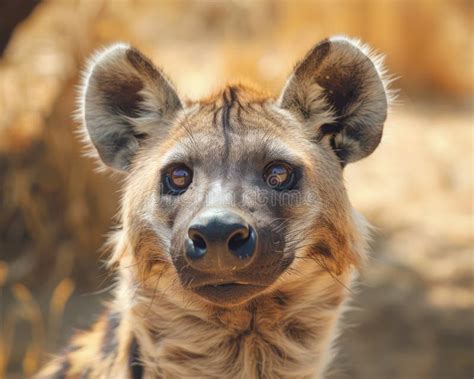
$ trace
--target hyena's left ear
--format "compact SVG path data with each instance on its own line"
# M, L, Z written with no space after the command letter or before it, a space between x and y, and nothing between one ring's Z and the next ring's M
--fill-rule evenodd
M148 137L157 133L166 133L165 127L170 123L182 106L179 98L171 84L157 68L153 65L151 61L134 48L124 44L116 44L93 58L85 78L80 107L81 118L91 142L103 162L110 167L119 170L126 171L142 142Z
M295 68L279 98L279 106L293 113L306 127L312 140L329 143L343 166L348 163L361 159L373 152L381 140L383 127L387 114L388 101L386 87L376 62L370 59L365 48L354 42L342 37L334 37L318 43Z

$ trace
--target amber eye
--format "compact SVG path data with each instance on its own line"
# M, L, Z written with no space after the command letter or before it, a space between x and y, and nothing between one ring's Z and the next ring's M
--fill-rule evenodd
M286 190L290 189L294 186L295 182L295 176L294 172L292 168L289 164L282 162L272 162L266 166L263 173L263 177L268 186L273 189L278 190Z
M178 195L186 191L186 190L192 182L193 174L191 169L184 165L178 165L180 166L175 166L170 169L165 176L164 181L164 187L165 193L173 195Z

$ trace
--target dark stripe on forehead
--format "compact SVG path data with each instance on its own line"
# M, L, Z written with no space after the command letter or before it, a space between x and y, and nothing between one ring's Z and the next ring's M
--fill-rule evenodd
M230 120L230 115L231 109L236 99L236 95L237 89L234 87L227 87L223 93L223 103L221 117L221 121L223 130L224 142L224 161L226 162L228 159L230 147L230 140L228 131L231 129Z
M237 112L237 121L238 125L242 126L243 125L242 114L243 107L237 98L237 105L238 103Z
M213 112L213 116L212 123L213 128L217 129L217 122L218 110L214 110Z
M227 88L226 88L223 93L223 98L224 104L222 110L222 127L225 134L227 129L231 128L230 121L230 112L233 105L236 99L236 96L237 88L231 86Z

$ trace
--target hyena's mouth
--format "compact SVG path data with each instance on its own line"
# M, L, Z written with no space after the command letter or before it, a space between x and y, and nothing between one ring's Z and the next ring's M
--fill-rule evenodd
M263 291L267 287L255 284L231 283L225 283L223 284L213 284L205 285L193 288L193 291L205 299L218 305L227 305L238 304L243 302Z

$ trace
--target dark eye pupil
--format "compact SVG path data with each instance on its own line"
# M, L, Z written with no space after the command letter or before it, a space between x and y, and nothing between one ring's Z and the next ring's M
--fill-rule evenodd
M272 188L280 190L287 189L287 185L291 185L292 177L293 176L290 167L284 164L278 163L267 166L264 173L264 178L268 186Z
M183 168L177 168L172 171L171 176L171 180L173 184L177 187L182 188L186 187L189 183L190 175L189 171Z
M273 166L271 169L271 171L270 176L274 178L277 182L282 183L286 180L288 176L288 172L286 168L286 167L279 165L277 166Z
M184 165L178 165L180 166L175 166L167 170L162 180L162 189L163 193L170 195L179 195L185 192L188 188L193 180L193 171Z

